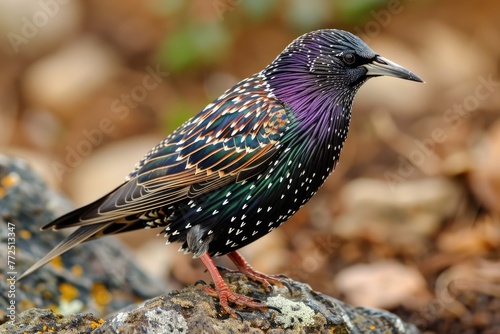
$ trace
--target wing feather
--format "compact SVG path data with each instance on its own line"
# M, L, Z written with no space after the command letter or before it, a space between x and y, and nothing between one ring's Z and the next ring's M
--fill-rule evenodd
M258 74L241 82L184 124L148 153L129 176L128 181L111 193L101 199L98 205L80 215L79 219L73 222L65 221L56 228L86 225L112 221L125 216L137 214L162 207L215 190L233 182L242 182L261 173L267 166L270 159L281 151L279 140L287 131L290 120L286 108L274 98L267 93L264 79ZM251 90L252 95L241 95L244 89Z

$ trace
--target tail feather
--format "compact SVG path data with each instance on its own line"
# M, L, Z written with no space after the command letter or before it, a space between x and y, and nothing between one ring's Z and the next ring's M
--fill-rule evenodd
M110 217L105 217L99 214L98 211L99 208L102 204L110 195L108 194L89 204L77 209L70 212L56 219L50 223L41 227L41 230L46 230L50 229L57 230L72 227L86 225L93 225L96 223L98 224L115 219L114 215ZM86 219L88 220L87 224L84 224L82 218L83 215L92 216L93 219Z
M32 266L20 276L17 278L20 280L35 271L49 262L54 258L58 256L90 238L104 229L114 223L108 222L103 223L80 227L60 243L40 260Z

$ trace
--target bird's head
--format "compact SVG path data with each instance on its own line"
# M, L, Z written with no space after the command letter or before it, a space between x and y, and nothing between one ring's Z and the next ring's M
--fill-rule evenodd
M380 56L358 37L348 32L334 29L325 29L311 32L301 36L292 42L264 71L272 90L275 95L286 103L304 105L307 99L331 97L340 97L347 102L351 102L358 88L368 79L372 77L385 75L408 80L423 82L417 75L389 60Z

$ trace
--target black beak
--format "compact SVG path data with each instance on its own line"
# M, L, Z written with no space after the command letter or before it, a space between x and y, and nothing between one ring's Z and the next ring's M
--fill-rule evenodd
M408 80L419 82L425 82L415 74L395 63L387 59L380 56L376 56L371 62L361 66L366 68L367 72L366 73L367 76L390 76L403 79Z

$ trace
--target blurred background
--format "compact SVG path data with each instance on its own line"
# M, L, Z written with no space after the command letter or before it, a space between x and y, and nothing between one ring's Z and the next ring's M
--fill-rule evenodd
M315 289L353 304L389 309L428 333L500 333L500 324L500 111L500 4L495 0L472 1L462 0L422 1L400 0L258 0L134 1L0 0L0 153L24 157L44 178L51 187L67 194L76 206L86 204L116 187L146 152L178 126L240 80L263 69L297 36L314 29L337 28L354 32L379 53L423 77L425 85L388 78L373 79L363 86L355 100L350 132L337 169L313 199L284 226L241 251L256 269L269 273L282 273L311 285ZM144 270L178 288L202 278L210 280L200 262L177 252L176 245L164 246L162 238L155 238L156 230L124 235ZM223 258L218 264L229 265Z

